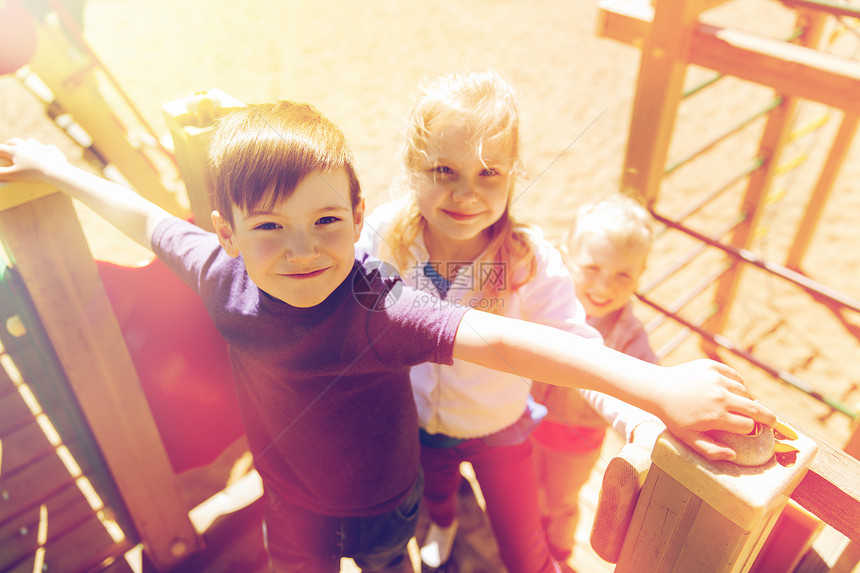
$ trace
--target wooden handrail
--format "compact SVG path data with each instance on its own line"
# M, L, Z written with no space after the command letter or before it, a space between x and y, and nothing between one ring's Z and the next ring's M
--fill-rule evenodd
M791 425L797 427L818 444L818 451L807 474L790 496L794 500L809 511L856 543L860 543L860 461L799 427L793 421Z

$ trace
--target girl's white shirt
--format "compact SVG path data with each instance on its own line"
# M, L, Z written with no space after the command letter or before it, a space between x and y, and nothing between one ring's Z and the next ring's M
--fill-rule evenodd
M526 411L532 381L515 375L502 373L456 359L451 366L426 363L413 367L410 375L421 426L427 432L465 439L487 436L507 427L517 421ZM506 292L503 308L497 314L556 327L601 343L600 334L586 323L585 311L576 296L572 280L560 254L537 229L523 228L535 248L537 267L535 275L514 293ZM383 248L387 230L401 211L401 203L395 202L378 207L366 220L358 246L375 257L392 249ZM418 268L402 272L404 283L435 296L439 295L432 282L424 276L422 268L430 258L420 233L410 250ZM475 308L482 308L470 299L473 295L467 267L462 267L453 281L444 303L456 302ZM491 267L481 268L479 264L476 272L494 272Z

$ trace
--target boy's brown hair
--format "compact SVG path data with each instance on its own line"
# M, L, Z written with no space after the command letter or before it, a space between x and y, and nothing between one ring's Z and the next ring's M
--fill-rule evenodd
M229 112L217 120L209 145L209 179L213 197L213 206L232 227L233 223L232 209L234 205L245 213L260 209L267 209L287 199L304 178L316 172L328 172L342 168L347 172L350 190L350 204L354 210L361 200L361 189L353 164L353 158L342 131L311 105L284 100L277 103L254 104Z

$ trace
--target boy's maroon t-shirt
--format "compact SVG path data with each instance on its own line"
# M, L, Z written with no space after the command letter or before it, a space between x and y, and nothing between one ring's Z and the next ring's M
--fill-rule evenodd
M403 286L399 278L379 273L379 262L363 254L358 256L350 276L320 304L309 308L295 308L261 291L247 276L241 257L232 259L221 249L216 236L180 219L171 219L158 225L153 236L153 249L162 260L200 295L217 328L228 342L239 405L254 460L265 487L287 501L324 515L355 516L382 514L397 507L412 487L419 471L418 421L409 379L409 367L422 362L452 363L454 336L466 308L453 306Z

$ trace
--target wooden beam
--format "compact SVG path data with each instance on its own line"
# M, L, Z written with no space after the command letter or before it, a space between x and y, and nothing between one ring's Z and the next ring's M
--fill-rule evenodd
M702 66L773 88L778 92L816 101L852 114L860 114L860 62L744 31L698 23L692 38L688 63ZM650 32L651 23L647 18L647 10L625 6L621 9L612 4L612 10L601 7L600 31L604 36L637 46L642 45Z
M0 211L12 208L50 194L58 192L56 189L47 184L41 183L35 183L24 185L18 185L14 186L2 183L0 183ZM8 165L8 162L4 163L0 162L3 165Z
M701 24L695 34L690 59L692 63L714 69L750 81L774 88L777 92L815 101L855 114L860 113L860 62L821 52L817 50L738 30Z
M632 45L638 48L642 47L649 33L654 10L650 3L637 0L601 0L599 4L598 17L596 32L599 37L604 37Z
M649 0L599 0L598 5L598 16L597 35L601 37L608 37L641 47L647 34L654 12L653 2ZM731 0L698 0L694 3L696 13L701 14L712 8L726 3ZM638 38L642 41L636 42L634 38Z
M818 453L811 465L809 471L791 495L796 502L856 543L860 543L860 461L809 433L803 432L818 444Z
M62 193L54 193L0 212L0 234L7 257L24 282L71 387L90 426L136 528L152 561L165 570L202 546L202 542L190 521L185 504L120 330L70 199ZM24 184L11 184L2 191L11 193Z
M749 248L766 206L765 198L777 171L772 166L777 165L790 136L790 129L798 103L796 98L790 97L769 113L760 141L758 154L764 163L763 168L755 171L750 175L741 205L742 223L733 229L729 246L737 250L745 250ZM730 270L718 280L714 299L715 313L708 318L703 326L705 330L717 333L723 332L729 313L739 287L744 267L737 258L731 257L730 262ZM713 350L713 345L708 341L702 341L706 348Z

